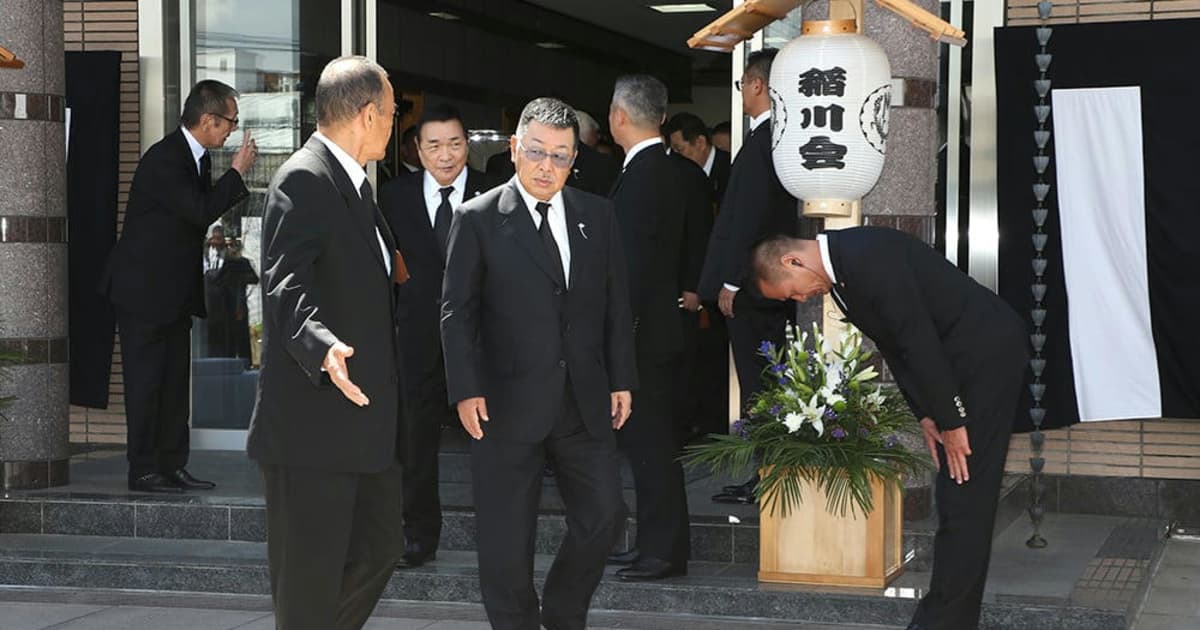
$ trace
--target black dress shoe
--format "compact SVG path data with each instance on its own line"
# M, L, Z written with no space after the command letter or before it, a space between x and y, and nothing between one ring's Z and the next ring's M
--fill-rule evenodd
M752 494L747 495L741 494L720 493L712 496L713 503L751 505L756 503L756 497Z
M436 559L436 549L416 543L407 543L403 557L403 564L399 565L400 568L416 568Z
M183 468L180 468L164 476L183 490L211 490L215 488L215 483L195 478Z
M745 483L737 485L727 485L722 487L722 493L727 494L749 496L753 496L755 492L759 477L755 476Z
M183 488L161 473L150 473L129 481L128 486L129 490L141 492L178 494L182 492Z
M687 574L686 563L677 565L661 559L646 557L641 557L632 566L616 571L617 577L623 581L648 581L662 579L675 576L682 576Z
M926 626L919 622L914 620L909 625L906 630L926 630Z
M624 551L610 553L607 560L608 564L617 565L630 565L636 562L640 555L638 548L634 547Z

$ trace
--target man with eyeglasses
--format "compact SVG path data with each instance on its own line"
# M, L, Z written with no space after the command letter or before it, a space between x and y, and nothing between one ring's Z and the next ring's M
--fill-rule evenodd
M484 174L468 167L468 138L461 115L454 107L442 103L425 109L416 125L418 155L424 170L394 178L380 188L380 209L387 220L411 277L400 289L400 308L404 321L400 328L404 353L402 360L406 422L405 456L403 460L403 515L406 545L404 567L417 567L435 558L440 538L442 514L438 488L438 454L442 424L448 422L458 423L447 406L445 376L440 339L441 290L453 208L487 190Z
M637 380L625 263L611 203L600 197L566 186L579 143L575 110L557 99L539 98L526 105L509 146L516 173L510 181L458 207L452 225L443 294L442 335L450 403L455 404L461 423L473 439L471 453L481 592L490 623L498 630L556 629L584 630L590 600L603 572L620 503L614 432L627 421ZM541 610L533 583L533 544L546 455L554 457L559 491L565 504L567 533L546 579Z
M765 49L749 55L742 79L735 84L741 93L744 113L751 118L750 131L732 164L726 188L709 242L699 287L700 299L716 303L726 322L740 388L740 410L745 411L752 397L761 389L766 361L757 351L762 341L770 341L779 346L783 343L786 322L794 315L794 303L766 300L749 284L751 251L757 241L774 234L795 235L798 222L798 201L785 190L776 173L771 154L771 102L768 80L776 49ZM744 484L726 487L713 499L718 502L753 503L757 477Z
M135 170L121 235L109 259L101 289L114 305L121 339L127 427L128 488L133 491L164 493L213 489L215 484L195 478L186 469L189 453L189 386L191 317L206 317L202 267L207 230L214 221L249 194L243 179L257 158L257 146L246 131L240 149L232 156L232 166L213 183L210 150L221 148L238 125L237 91L215 80L197 82L185 100L179 127L147 150Z

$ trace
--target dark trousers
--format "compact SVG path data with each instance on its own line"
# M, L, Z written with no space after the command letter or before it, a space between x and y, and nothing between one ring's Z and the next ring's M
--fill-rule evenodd
M696 433L725 433L728 423L728 340L723 321L715 308L706 307L701 313L680 311L684 329L684 348L676 378L675 424L681 442Z
M1026 359L1022 350L1018 346L989 360L983 374L976 377L963 388L963 402L969 414L968 435L973 455L968 457L969 480L960 486L950 478L943 448L939 444L938 449L942 464L935 481L935 497L939 522L934 544L934 560L929 592L921 600L914 618L929 630L973 630L978 627L981 603L987 575L998 500Z
M413 397L413 401L408 410L408 421L402 424L406 433L404 445L403 516L405 538L408 543L420 545L423 550L430 551L436 550L439 544L442 525L442 512L439 493L439 453L442 424L448 414L447 397L443 379L439 387L436 383L428 383L421 393Z
M384 472L372 474L345 473L286 466L262 464L266 499L268 556L276 625L281 630L345 630L362 628L375 607L401 555L403 537L400 528L401 467L397 461Z
M567 396L568 408L544 442L527 443L502 441L489 437L484 423L484 439L472 442L472 470L477 522L478 560L483 601L491 626L497 630L536 630L542 625L551 630L584 630L591 597L602 576L611 542L615 516L620 508L615 446L612 437L598 438L586 431L571 396ZM538 508L547 453L555 459L557 484L566 508L567 532L546 579L541 612L533 583L533 560Z
M169 472L185 466L189 457L190 373L190 341L191 319L189 315L166 325L148 323L134 314L118 309L117 314L123 363L127 430L127 454L130 480L155 472Z
M675 380L679 367L678 359L640 360L638 364L639 388L634 394L633 414L623 428L616 433L618 446L631 463L636 495L636 545L642 557L656 558L678 565L686 565L690 555L689 523L683 471L678 459L678 444L672 424Z
M740 409L744 413L753 398L763 388L763 371L767 365L767 359L759 354L759 348L763 341L769 341L780 347L785 339L787 321L793 318L791 302L772 304L745 295L745 289L737 293L734 304L734 317L726 320L731 345L740 389Z

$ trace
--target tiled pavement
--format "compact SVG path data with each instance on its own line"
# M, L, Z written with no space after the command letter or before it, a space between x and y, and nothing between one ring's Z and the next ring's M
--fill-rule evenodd
M1200 542L1188 542L1176 540L1169 540L1164 551L1139 614L1133 626L1134 630L1200 630Z

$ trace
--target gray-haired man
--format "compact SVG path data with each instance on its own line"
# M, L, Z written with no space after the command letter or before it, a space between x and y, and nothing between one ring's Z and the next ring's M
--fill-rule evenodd
M363 57L342 57L327 64L316 85L317 131L278 171L268 191L264 214L262 269L263 305L263 366L248 441L248 454L260 464L265 480L269 567L278 628L290 630L359 629L368 619L402 553L401 470L397 456L399 394L395 305L396 250L389 227L376 207L363 164L384 157L393 122L393 90L382 67Z

